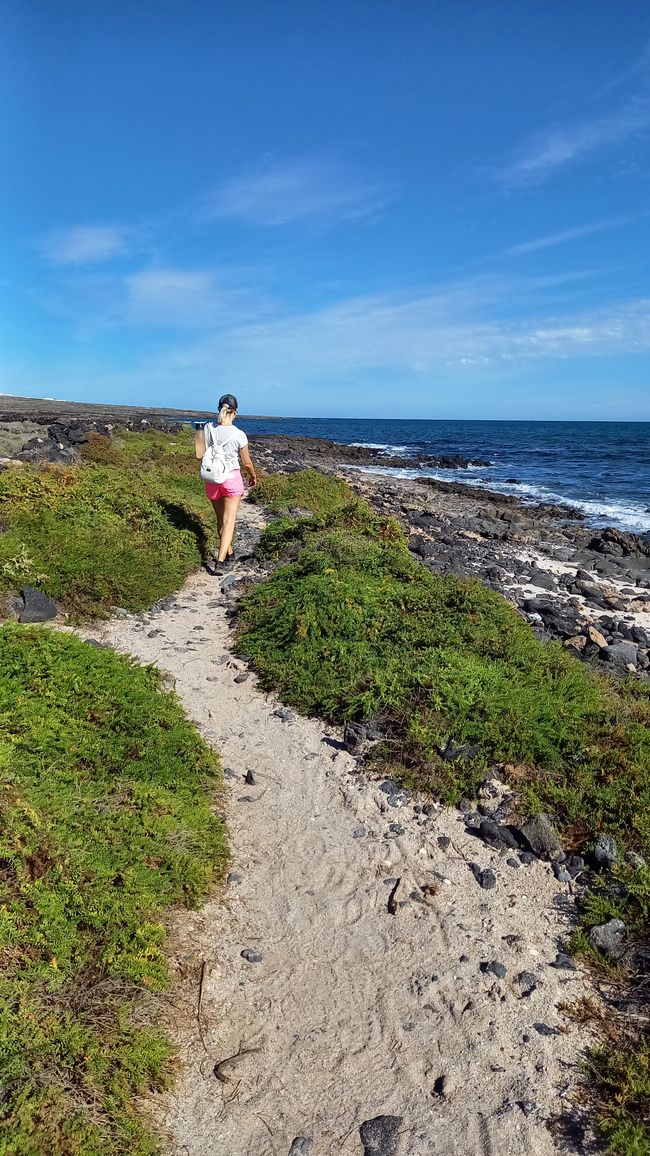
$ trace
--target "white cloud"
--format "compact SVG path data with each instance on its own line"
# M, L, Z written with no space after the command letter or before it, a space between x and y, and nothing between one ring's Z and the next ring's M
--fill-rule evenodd
M56 265L82 265L95 264L121 256L127 252L129 239L129 230L120 226L96 225L87 225L52 231L37 242L37 247L47 261Z
M570 164L608 147L621 143L638 134L645 133L650 127L650 102L638 99L629 102L612 114L595 119L550 127L534 134L522 143L510 156L491 170L492 178L503 188L511 191L539 185Z
M372 179L353 166L330 157L297 158L266 164L256 171L227 180L217 188L205 205L205 216L236 219L250 225L277 226L297 221L357 220L373 216L387 206L396 196L395 186Z

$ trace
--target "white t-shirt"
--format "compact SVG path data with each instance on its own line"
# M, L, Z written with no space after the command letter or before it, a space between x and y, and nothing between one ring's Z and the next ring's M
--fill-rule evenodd
M222 445L226 462L227 474L232 473L240 468L239 457L239 451L248 444L248 439L245 433L233 425L221 425L214 423L208 423L210 436L213 444Z

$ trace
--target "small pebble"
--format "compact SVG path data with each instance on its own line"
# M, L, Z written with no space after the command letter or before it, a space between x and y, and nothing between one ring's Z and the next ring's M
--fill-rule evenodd
M549 965L557 969L562 969L575 971L577 968L576 964L571 956L563 952L558 952L555 960Z
M244 776L244 780L247 785L256 785L256 780L254 774L249 768Z
M308 1154L312 1152L313 1146L313 1142L310 1138L302 1137L295 1137L289 1151L289 1156L308 1156Z
M528 997L539 985L539 978L533 973L529 971L522 971L516 978L516 983L520 990L522 997Z
M257 950L249 948L245 948L240 954L243 959L252 964L261 962L263 958L262 954Z
M496 887L497 881L495 873L489 868L482 870L476 863L471 863L470 869L480 887L484 889L492 889Z
M507 971L506 967L502 962L494 960L496 961L489 961L481 962L480 967L480 971L484 974L492 974L501 979L505 978Z
M393 822L389 824L386 835L387 838L395 837L403 835L405 832L405 828L400 824L396 822Z
M438 846L444 851L448 849L451 844L451 839L446 836L439 836L437 839Z
M250 672L242 672L236 676L234 680L235 684L241 684L247 681L250 676Z
M365 837L367 834L367 829L363 826L358 826L353 830L352 834L353 838L358 839Z
M230 872L227 877L227 883L235 885L241 882L243 878L243 876L237 872Z
M513 857L508 857L506 860L506 864L512 868L519 869L520 867L520 862Z
M535 1031L540 1035L548 1037L560 1034L558 1029L550 1027L549 1025L540 1022L532 1025Z

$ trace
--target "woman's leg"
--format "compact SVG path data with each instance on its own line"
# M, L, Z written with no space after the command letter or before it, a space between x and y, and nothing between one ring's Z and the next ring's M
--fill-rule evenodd
M221 541L224 512L224 498L212 499L212 504L216 517L219 545ZM218 549L214 551L214 557L216 558L218 554Z
M223 505L222 525L220 535L220 545L218 557L218 562L223 562L231 550L231 546L234 533L237 514L240 498L238 497L227 497L222 499Z

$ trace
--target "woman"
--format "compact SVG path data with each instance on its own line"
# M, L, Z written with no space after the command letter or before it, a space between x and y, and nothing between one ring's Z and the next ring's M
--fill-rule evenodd
M245 490L240 467L240 460L249 477L251 487L256 484L256 473L250 457L247 436L233 424L237 415L238 401L232 394L226 394L219 398L217 424L209 423L209 437L213 443L222 446L228 472L221 483L205 482L206 494L215 509L219 539L219 548L214 567L210 572L216 575L222 575L228 562L234 558L232 544L239 502ZM195 452L197 459L201 459L207 449L204 429L195 432Z

